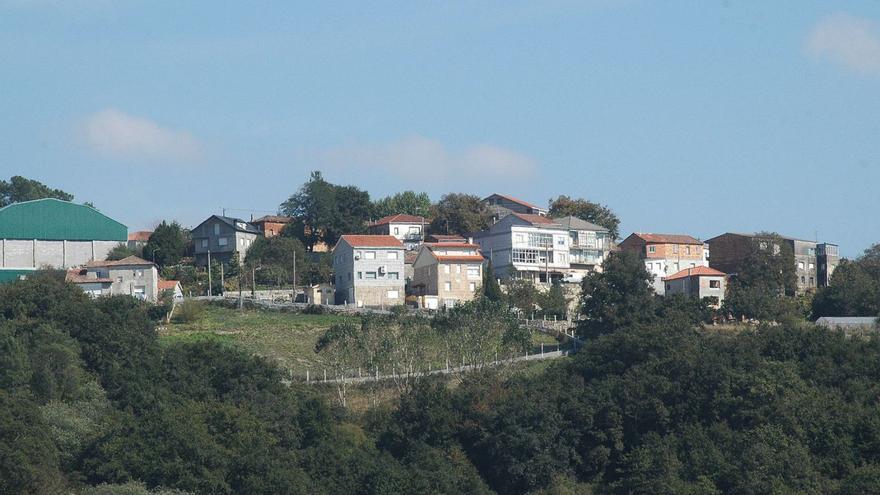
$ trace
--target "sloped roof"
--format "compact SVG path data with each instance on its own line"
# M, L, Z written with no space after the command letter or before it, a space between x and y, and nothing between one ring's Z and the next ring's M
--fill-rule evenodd
M465 242L466 239L462 236L458 235L432 234L427 237L430 239L432 238L436 240L436 243L457 242Z
M152 231L136 231L128 233L128 241L147 242L152 234Z
M533 209L544 210L544 209L537 206L528 202L509 196L497 193L493 193L482 200L485 201L494 196L498 196L499 197L507 200L514 203Z
M480 262L484 261L484 257L480 254L479 245L467 243L426 243L424 245L435 258L441 262ZM437 249L463 249L474 250L478 254L468 254L463 252L455 254L439 254L434 251L435 247Z
M88 277L86 270L81 268L75 268L67 271L65 278L66 281L77 284L88 283L112 283L112 279L108 278L104 278Z
M170 290L174 290L180 282L176 280L165 280L160 278L158 282L158 290L161 291Z
M552 219L556 222L570 230L599 231L607 233L608 229L599 225L586 221L578 217L572 216L567 216L563 217L557 217Z
M561 225L552 219L547 217L535 214L531 214L511 213L511 215L522 220L534 225Z
M118 221L114 220L92 207L52 198L46 198L37 200L14 203L0 209L0 239L76 240L98 240L126 242L128 238L127 227Z
M371 226L383 225L393 223L429 223L425 217L405 214L396 214L384 217L374 222L370 223Z
M86 266L91 267L99 267L122 266L150 266L154 265L153 263L133 255L120 260L110 261L92 261L87 263Z
M689 235L673 234L638 233L634 233L633 235L640 238L649 243L672 244L687 244L702 245L703 242Z
M194 231L213 218L215 218L224 223L236 231L260 235L262 232L257 226L239 218L220 216L222 215L212 215L195 227ZM239 227L239 224L244 224L244 228Z
M344 241L352 247L373 247L404 248L403 244L396 238L390 235L355 235L350 234L341 236L340 242Z
M704 266L697 266L699 267L687 268L667 277L662 278L666 281L691 277L712 276L718 277L719 276L726 276L726 273Z

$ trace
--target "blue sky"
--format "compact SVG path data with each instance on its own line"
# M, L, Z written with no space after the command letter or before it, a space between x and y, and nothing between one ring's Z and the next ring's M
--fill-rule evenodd
M788 235L839 243L845 255L854 256L880 238L880 5L876 2L595 1L501 2L241 2L114 0L0 0L0 176L25 175L72 192L135 230L172 218L191 226L223 207L241 217L272 211L318 168L333 182L357 184L377 198L404 189L426 191L435 199L445 192L505 193L540 204L561 193L609 204L622 218L622 232L688 233L705 239L726 231L774 230Z

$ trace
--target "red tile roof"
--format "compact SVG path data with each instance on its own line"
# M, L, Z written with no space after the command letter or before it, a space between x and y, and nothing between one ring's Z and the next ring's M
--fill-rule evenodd
M128 241L147 242L152 234L152 231L136 231L128 234Z
M169 280L159 279L158 284L158 290L161 291L170 290L174 290L179 282L180 281L174 280Z
M533 204L527 202L513 197L497 193L493 193L493 194L486 198L484 200L492 196L497 196L507 200L521 205L529 208L536 209L542 209L537 206Z
M289 223L293 220L291 217L274 215L266 215L250 222L256 224L259 223L269 222L278 223Z
M415 223L420 224L425 223L429 223L425 217L403 214L397 214L393 215L387 216L369 224L373 226L383 225L393 223Z
M153 265L153 263L145 260L136 256L130 256L121 260L111 261L93 261L86 263L86 266L91 267L125 266L132 266Z
M425 245L433 256L439 261L444 262L480 262L484 261L484 257L480 253L478 245L466 243L426 243ZM434 252L433 248L443 249L452 248L476 250L477 254L458 253L441 255Z
M697 266L699 267L687 268L667 277L663 278L664 281L674 280L691 277L710 276L726 276L726 273L704 266Z
M339 242L344 241L352 247L378 247L403 248L403 244L395 237L388 235L342 235Z
M463 236L457 235L432 234L428 236L429 239L434 238L438 243L453 242L465 242L466 239Z
M435 248L433 247L442 248L463 248L478 249L481 247L476 244L464 242L440 242L436 243L424 243L424 245L430 248Z
M531 214L511 213L516 217L533 224L556 224L556 222L551 219L547 217L535 214Z
M702 245L703 242L689 235L667 234L641 233L632 234L644 240L649 243L672 244L689 244Z

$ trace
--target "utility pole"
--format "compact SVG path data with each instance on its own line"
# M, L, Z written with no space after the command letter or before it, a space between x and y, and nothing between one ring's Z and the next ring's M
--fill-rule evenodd
M220 263L221 279L221 293L225 293L225 285L224 266L222 262Z
M208 281L208 296L211 297L212 295L212 286L211 263L211 254L209 249L207 252L207 259Z
M292 302L296 302L297 290L297 283L298 281L296 277L296 252L294 249L293 254L293 295L291 303Z

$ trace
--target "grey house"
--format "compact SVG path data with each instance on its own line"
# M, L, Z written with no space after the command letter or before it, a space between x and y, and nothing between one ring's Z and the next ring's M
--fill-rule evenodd
M332 250L335 287L335 304L353 304L359 307L385 307L404 304L405 286L404 245L396 238L390 235L343 235Z
M224 216L214 215L204 221L192 230L192 237L194 244L195 262L197 266L207 266L209 250L211 258L227 265L233 254L237 251L243 260L247 251L257 238L262 235L258 227L243 220Z

